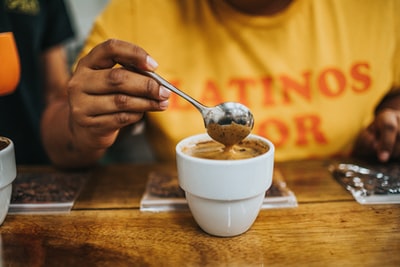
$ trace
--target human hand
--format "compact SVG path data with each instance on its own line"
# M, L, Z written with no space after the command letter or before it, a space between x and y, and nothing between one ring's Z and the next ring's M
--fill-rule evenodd
M360 134L356 142L353 153L356 156L364 158L369 158L373 157L378 159L381 162L386 162L391 159L400 159L400 110L385 108L376 114L374 121L365 129Z
M140 121L146 111L162 111L167 109L170 91L164 87L160 87L158 83L152 79L128 70L130 64L146 70L154 71L158 64L141 48L133 44L113 39L100 44L79 61L76 70L68 84L68 94L70 110L70 128L76 142L86 148L99 150L107 148L113 144L121 128Z

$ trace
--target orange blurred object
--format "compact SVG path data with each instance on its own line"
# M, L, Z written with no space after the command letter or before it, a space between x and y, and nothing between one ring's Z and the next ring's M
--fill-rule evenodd
M0 35L0 96L12 93L15 90L20 78L20 64L19 57L13 34L14 33L8 32L2 32Z

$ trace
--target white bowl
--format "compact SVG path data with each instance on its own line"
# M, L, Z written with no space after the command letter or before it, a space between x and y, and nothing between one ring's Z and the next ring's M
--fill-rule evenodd
M245 232L251 227L258 215L266 190L271 186L272 180L274 160L274 146L270 141L262 137L255 135L250 135L247 139L255 139L264 142L269 146L269 150L265 153L259 156L247 159L235 160L217 160L198 158L189 155L182 152L183 148L194 145L199 142L203 141L212 140L207 134L201 134L186 138L178 143L176 147L178 176L180 186L185 192L188 204L194 218L200 227L206 232L212 235L219 236L233 236L241 234Z
M4 142L8 143L7 147L0 150L0 225L3 223L7 215L9 207L12 190L12 183L16 177L16 167L14 150L14 146L13 142L9 139L5 137L0 137L0 142Z

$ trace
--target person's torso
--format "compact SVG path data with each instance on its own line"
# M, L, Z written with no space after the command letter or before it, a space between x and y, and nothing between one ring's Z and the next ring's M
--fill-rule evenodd
M372 119L374 108L400 77L394 77L393 62L396 45L394 14L390 1L318 1L295 1L286 11L271 17L250 17L237 12L219 1L120 1L120 8L126 12L111 18L111 8L101 20L111 19L111 26L102 29L111 37L123 39L137 44L147 50L159 64L158 73L184 91L206 105L211 106L227 101L241 102L251 109L255 118L253 133L267 137L276 145L276 160L283 160L344 155L348 153L357 134ZM149 135L157 155L163 160L174 159L174 147L179 140L190 135L205 132L201 115L196 109L184 100L173 94L167 111L147 114ZM128 24L115 31L110 30L120 23Z

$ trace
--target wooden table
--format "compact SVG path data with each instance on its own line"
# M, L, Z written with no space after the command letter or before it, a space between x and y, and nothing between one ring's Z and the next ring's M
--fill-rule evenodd
M1 259L0 266L400 266L400 205L359 205L349 193L334 180L328 170L329 161L302 161L277 164L276 168L281 171L288 186L296 195L299 204L297 208L262 210L252 228L244 234L233 238L219 238L210 236L198 228L189 211L153 213L139 211L140 199L144 190L148 174L153 170L175 169L174 165L116 165L102 166L95 169L90 180L70 213L55 215L8 215L0 229L1 239ZM52 169L49 167L20 167L19 172L32 172Z

